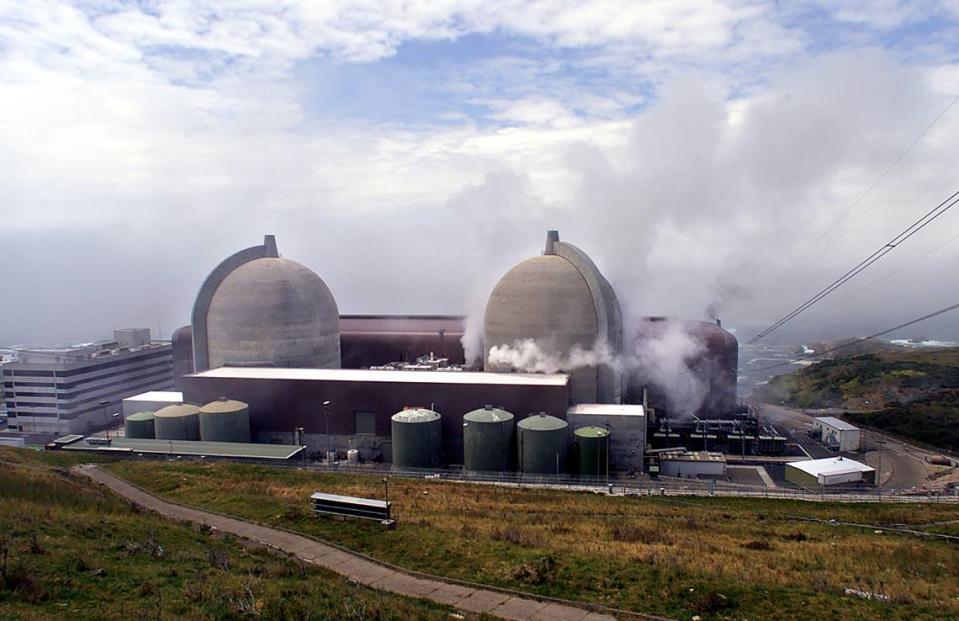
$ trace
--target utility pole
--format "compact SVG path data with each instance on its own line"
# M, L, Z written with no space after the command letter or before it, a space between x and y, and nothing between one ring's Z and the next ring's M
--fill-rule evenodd
M879 493L881 499L882 475L882 447L885 443L884 441L877 439L874 442L877 448L878 456L877 488Z

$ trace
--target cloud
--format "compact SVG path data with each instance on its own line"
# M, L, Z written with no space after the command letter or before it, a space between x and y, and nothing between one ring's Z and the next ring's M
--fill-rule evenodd
M185 321L198 284L222 257L275 231L283 253L316 269L329 282L344 310L359 312L462 312L516 260L538 252L546 228L557 228L594 257L636 312L698 316L725 291L750 290L749 303L722 300L726 324L762 324L847 266L945 195L955 180L957 113L950 113L784 284L775 279L959 92L950 3L933 6L934 26L901 3L884 3L865 26L859 9L849 4L738 2L438 2L372 3L222 2L213 10L191 2L74 4L45 0L0 3L0 243L6 250L8 290L31 292L22 308L0 322L0 342L105 334L119 323L155 324L154 307L168 326ZM58 307L63 292L86 299L75 321L41 310ZM130 278L141 278L154 301L130 305L121 294ZM432 104L421 118L398 114L402 91ZM903 301L868 314L877 321L912 308ZM939 300L931 290L911 296L931 305ZM837 311L829 325L849 328ZM361 78L381 88L355 88ZM836 33L824 47L821 32Z

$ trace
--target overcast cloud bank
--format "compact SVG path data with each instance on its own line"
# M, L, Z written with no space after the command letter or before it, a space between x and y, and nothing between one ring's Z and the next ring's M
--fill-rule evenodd
M216 12L174 1L151 7L121 2L73 4L0 2L0 238L8 303L0 316L0 343L93 339L123 325L160 326L165 336L186 321L199 282L225 256L276 232L282 254L314 268L328 282L344 312L466 312L485 303L485 295L508 266L537 252L548 227L587 251L613 283L629 314L721 315L728 327L750 332L779 317L953 191L959 182L959 110L952 109L819 247L808 247L959 93L958 3L910 3L598 2L571 9L566 3L411 2L390 10L377 3L217 3ZM877 329L949 303L957 222L951 214L868 276L878 279L942 243L942 249L864 293L796 328L821 337ZM952 319L921 332L955 337ZM782 279L780 275L807 250L809 257Z

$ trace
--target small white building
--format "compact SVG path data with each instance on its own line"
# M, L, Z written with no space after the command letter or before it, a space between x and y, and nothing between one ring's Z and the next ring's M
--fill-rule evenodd
M609 429L609 464L611 469L623 471L642 472L644 452L646 443L646 417L643 405L597 404L575 404L567 410L568 429L571 436L577 428L588 426L594 426Z
M697 478L701 477L714 478L724 477L726 473L726 458L722 453L714 452L698 452L677 451L673 452L665 452L660 455L660 475L681 478Z
M861 442L861 432L858 428L846 422L834 417L819 417L814 419L814 430L817 436L824 445L843 452L854 452L860 450Z
M846 485L862 483L875 484L875 470L867 465L850 459L839 457L793 462L786 465L785 472L785 479L798 486L809 489L837 485Z
M150 391L122 399L122 412L124 418L137 412L155 412L167 406L183 403L183 393L174 391Z

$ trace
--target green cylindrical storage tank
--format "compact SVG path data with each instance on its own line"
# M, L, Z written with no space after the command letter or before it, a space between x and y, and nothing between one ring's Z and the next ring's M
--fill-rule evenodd
M219 400L206 404L199 409L199 424L200 438L206 442L233 442L250 443L250 426L249 407L246 403L221 397Z
M532 474L556 474L565 472L567 452L567 422L560 419L543 413L525 418L517 423L517 464L521 473Z
M393 465L398 468L432 468L440 465L441 443L441 416L437 412L423 408L410 408L393 415L391 421Z
M181 440L196 441L200 440L199 423L199 408L193 405L185 404L165 406L154 414L155 434L157 440Z
M610 432L605 427L587 426L576 429L574 434L578 455L578 471L581 476L604 476L608 474L609 454L609 440Z
M137 412L125 417L124 423L125 433L126 438L137 439L155 439L154 412Z
M468 471L487 471L504 472L510 470L514 431L514 415L502 409L486 406L485 408L472 411L464 415L463 433L464 437L464 469Z

